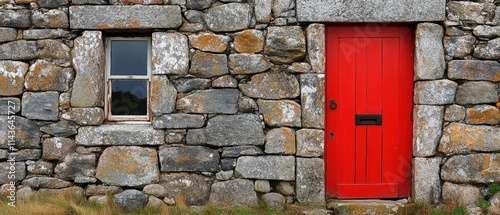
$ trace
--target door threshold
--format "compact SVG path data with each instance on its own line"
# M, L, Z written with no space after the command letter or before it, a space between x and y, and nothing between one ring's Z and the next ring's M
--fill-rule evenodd
M328 201L327 208L333 211L333 214L341 214L339 215L347 214L372 215L372 214L376 215L380 214L389 215L412 214L412 210L413 204L409 203L407 199L389 200L378 199L344 200L333 199Z

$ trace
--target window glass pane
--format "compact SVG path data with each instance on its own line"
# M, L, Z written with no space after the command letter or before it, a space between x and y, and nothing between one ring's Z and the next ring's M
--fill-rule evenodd
M111 75L147 75L147 62L148 44L147 40L111 40Z
M112 80L111 87L112 85L111 100L111 111L112 115L147 115L147 80Z

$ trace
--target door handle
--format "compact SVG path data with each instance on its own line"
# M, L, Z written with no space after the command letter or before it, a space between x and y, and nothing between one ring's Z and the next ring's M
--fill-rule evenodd
M358 125L382 125L382 115L378 114L356 114L355 117L355 124Z
M335 100L331 100L329 104L330 105L330 109L333 110L335 110L337 108L337 104Z

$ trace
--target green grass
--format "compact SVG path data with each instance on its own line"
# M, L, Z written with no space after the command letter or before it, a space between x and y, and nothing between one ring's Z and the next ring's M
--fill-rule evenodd
M500 184L496 183L493 183L489 185L488 189L487 196L486 196L488 199L492 197L495 193L500 192Z

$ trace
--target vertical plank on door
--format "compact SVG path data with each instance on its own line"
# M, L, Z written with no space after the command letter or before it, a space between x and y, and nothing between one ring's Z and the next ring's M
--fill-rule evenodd
M356 114L365 114L367 110L367 85L366 87L367 79L367 51L366 47L367 43L367 38L356 38L355 41L356 48L355 77L356 81L355 82L356 85L355 90L355 104ZM355 159L355 183L365 183L367 167L366 168L367 160L367 126L363 125L356 125L355 128L355 152L356 150Z

